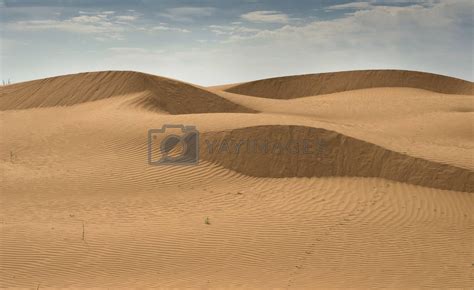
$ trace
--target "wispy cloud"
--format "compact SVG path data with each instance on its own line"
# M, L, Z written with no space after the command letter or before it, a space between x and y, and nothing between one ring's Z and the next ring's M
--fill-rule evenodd
M472 24L472 18L469 12L474 6L470 0L459 0L448 2L441 2L434 5L425 6L419 5L395 6L372 5L367 2L358 2L325 7L331 9L344 9L348 8L355 9L362 7L370 8L345 14L340 17L327 20L318 20L298 25L286 25L280 28L256 30L254 34L248 35L239 39L261 39L285 41L286 38L294 40L300 38L298 43L318 43L326 45L333 43L339 45L343 43L353 43L384 43L388 40L387 44L395 45L409 40L415 43L429 39L434 42L442 43L455 36L454 32L467 32L461 25ZM217 28L222 28L217 26L211 26ZM440 37L442 34L446 38Z
M120 21L133 21L137 19L139 17L136 15L119 15L121 16L117 16L116 19Z
M253 11L241 15L241 18L248 21L258 23L287 23L289 22L289 18L287 14L277 11Z
M373 9L378 6L382 6L395 7L400 4L410 6L418 5L420 6L429 7L438 4L442 2L439 0L371 0L369 1L360 1L333 5L325 7L325 11L338 10L364 10ZM451 0L454 4L457 0Z
M174 8L166 9L165 13L160 13L159 15L175 21L189 22L193 22L195 19L210 16L214 13L216 9L212 7L195 7L188 6L184 7L178 7Z
M260 29L246 27L244 26L240 26L241 22L234 22L230 24L232 25L212 25L208 26L208 30L209 30L217 35L238 35L253 34L257 33L261 31Z
M177 27L171 27L167 25L160 25L149 28L149 31L172 31L184 33L188 33L191 31L186 29Z
M326 7L326 10L335 10L354 9L358 10L361 9L366 9L373 8L373 6L371 2L354 2L350 3L336 5L333 5Z
M76 33L101 35L106 38L121 39L125 28L120 26L115 25L110 22L94 18L84 18L82 16L64 20L42 20L20 21L10 24L9 27L15 30L26 31L55 30Z
M19 31L31 31L54 30L66 32L94 35L96 39L100 40L113 39L123 39L123 33L134 28L127 24L140 18L138 14L132 15L115 15L115 11L95 12L78 11L79 16L75 16L65 19L56 19L34 20L18 21L6 24L8 28Z

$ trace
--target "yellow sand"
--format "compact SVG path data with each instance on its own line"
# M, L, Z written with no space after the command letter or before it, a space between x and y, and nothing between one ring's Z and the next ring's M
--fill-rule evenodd
M72 75L0 87L0 182L1 186L0 287L136 287L283 288L376 287L472 287L474 216L473 179L474 157L472 83L445 77L414 72L386 71L362 71L331 74L332 82L321 76L291 76L296 85L279 80L206 88L137 72L103 72ZM208 154L202 147L199 166L150 166L147 162L147 130L164 124L196 125L204 139L272 137L283 141L310 136L326 140L324 160L298 154L258 155Z

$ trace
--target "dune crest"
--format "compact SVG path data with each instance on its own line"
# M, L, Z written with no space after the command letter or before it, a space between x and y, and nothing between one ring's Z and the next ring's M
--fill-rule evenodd
M447 94L455 94L474 95L474 84L471 82L451 77L428 73L415 71L393 70L361 70L359 71L348 71L325 73L301 75L278 77L247 82L228 87L224 87L226 91L233 93L265 98L282 99L288 99L334 93L352 90L381 87L406 87L422 89Z
M54 77L15 84L0 88L0 110L12 110L44 107L67 106L119 96L143 92L136 102L151 110L162 110L174 114L229 112L254 112L254 111L233 103L200 87L170 79L132 71L104 71L83 73Z

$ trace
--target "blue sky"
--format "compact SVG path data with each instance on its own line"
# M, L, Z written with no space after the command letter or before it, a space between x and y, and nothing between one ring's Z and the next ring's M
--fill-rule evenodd
M473 0L436 1L376 0L356 2L352 1L269 1L257 0L231 1L73 0L0 0L1 64L1 79L16 82L78 72L104 70L135 70L173 78L202 85L211 85L244 81L275 76L345 70L387 68L417 70L448 75L473 81Z

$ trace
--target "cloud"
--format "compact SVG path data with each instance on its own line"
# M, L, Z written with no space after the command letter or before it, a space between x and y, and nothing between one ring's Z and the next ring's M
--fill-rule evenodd
M241 18L248 21L258 23L288 23L289 19L288 15L285 14L278 11L252 11L254 12L249 12L241 15Z
M96 16L92 16L82 15L80 16L72 17L70 21L70 22L81 23L99 23L103 21L107 16L98 15Z
M359 10L362 9L369 9L373 8L373 6L371 2L351 2L353 3L349 3L336 5L329 6L324 9L329 10L334 10L353 9Z
M59 31L69 33L74 33L91 35L95 39L100 41L115 40L124 40L127 33L132 31L137 32L152 32L163 31L185 33L189 33L190 30L178 27L174 27L162 22L157 23L144 20L137 24L136 21L143 15L133 10L129 10L126 15L120 15L113 11L85 11L79 10L77 15L64 19L57 19L55 16L49 19L39 20L14 21L6 24L7 29L15 31ZM188 11L184 14L188 15L190 13L194 15L198 12L195 11L192 13Z
M246 27L240 25L240 22L234 22L230 24L232 25L212 25L208 26L208 30L209 30L217 35L252 35L256 33L262 31L259 29Z
M382 6L393 7L397 7L396 4L405 4L409 6L416 6L416 5L425 7L429 7L441 2L438 0L371 0L369 1L365 1L353 2L328 6L324 8L326 11L339 10L368 10L376 8L377 6L382 7Z
M413 4L401 6L371 5L369 9L358 10L340 15L332 19L320 19L304 23L286 25L276 28L268 28L253 32L240 33L236 30L228 36L226 44L259 58L273 58L273 62L290 67L300 67L299 71L311 71L311 67L320 70L387 68L411 69L429 71L459 76L472 76L472 51L473 47L472 38L473 26L472 11L474 4L469 0L453 0L425 5ZM368 4L352 4L344 7L369 7Z
M8 28L19 31L31 31L54 30L84 34L94 34L98 40L115 39L123 39L123 33L131 29L126 23L137 19L139 15L122 15L116 16L110 11L93 13L89 12L79 11L79 16L75 16L67 19L60 19L32 20L12 22L7 25Z
M175 21L190 22L194 21L196 18L200 18L210 16L214 13L216 9L212 7L178 7L174 8L166 9L166 12L158 15L171 19Z
M92 11L88 11L80 10L79 9L78 14L83 15L94 15L98 14L111 15L117 13L114 11L105 11L101 12L96 10Z
M123 15L119 16L116 16L115 18L120 21L133 21L137 19L139 17L136 15Z
M117 38L119 33L123 31L123 28L115 26L108 22L93 21L92 19L87 19L87 20L79 18L80 19L72 19L60 21L61 20L43 20L21 21L15 23L9 26L16 30L29 31L52 30L57 30L61 31L78 33L91 34L108 34L110 38Z
M148 30L151 31L173 31L185 33L189 33L190 31L186 29L182 28L175 27L171 27L166 25L157 25L159 26L155 26Z
M286 25L280 28L260 30L249 36L241 38L242 40L257 39L276 40L299 39L299 43L311 43L325 45L347 43L383 43L389 40L394 42L386 44L394 45L409 40L417 43L422 39L429 39L434 42L441 44L462 31L472 32L472 19L470 15L474 5L468 0L460 0L437 3L431 6L412 5L408 6L370 6L371 9L361 10L346 14L341 17L327 20L318 20L300 25ZM343 7L370 7L365 5L350 3L351 5ZM443 34L446 38L439 37ZM407 47L410 43L404 43ZM369 3L367 2L355 2L359 3Z

